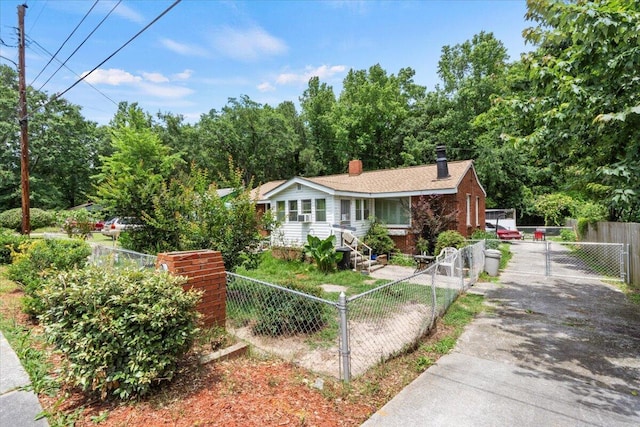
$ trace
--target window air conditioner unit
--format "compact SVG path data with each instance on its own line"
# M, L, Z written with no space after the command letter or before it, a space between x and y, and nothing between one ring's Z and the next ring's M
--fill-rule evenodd
M298 220L299 222L303 222L307 223L311 222L311 214L300 214L302 215L298 215Z

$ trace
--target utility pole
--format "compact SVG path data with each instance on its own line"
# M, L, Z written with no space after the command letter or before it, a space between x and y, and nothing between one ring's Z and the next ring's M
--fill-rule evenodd
M31 230L30 221L29 164L28 135L28 125L25 70L25 39L24 22L25 10L28 6L24 4L18 6L18 21L19 41L18 45L19 63L19 107L18 111L19 117L21 140L21 177L22 199L22 234L29 235Z

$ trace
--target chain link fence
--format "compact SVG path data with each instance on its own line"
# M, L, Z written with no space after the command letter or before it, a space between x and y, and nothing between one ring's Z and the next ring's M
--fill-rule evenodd
M582 242L547 242L548 264L548 275L560 277L598 277L613 280L625 281L627 275L625 265L625 248L623 244Z
M260 350L270 353L314 371L346 380L362 374L375 365L412 348L433 327L438 316L442 315L459 294L474 283L484 266L484 241L460 249L453 265L434 264L428 268L382 285L360 294L347 297L343 291L337 301L311 295L281 286L227 272L227 330Z
M145 254L123 249L108 247L100 245L92 245L92 253L89 258L89 263L97 266L115 268L155 269L156 260L157 256Z

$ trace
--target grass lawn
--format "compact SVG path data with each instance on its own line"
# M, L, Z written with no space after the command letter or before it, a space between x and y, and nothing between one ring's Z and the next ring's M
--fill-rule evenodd
M361 273L349 270L337 271L326 274L319 271L315 265L300 261L287 261L274 258L270 251L262 252L258 269L250 270L239 268L236 272L241 275L275 284L284 284L295 281L309 285L317 286L328 284L344 286L347 290L345 293L349 296L358 294L387 282L386 280L377 280Z

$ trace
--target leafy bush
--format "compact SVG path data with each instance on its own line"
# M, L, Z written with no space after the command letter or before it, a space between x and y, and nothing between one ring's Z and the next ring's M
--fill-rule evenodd
M327 322L327 313L329 306L321 302L317 301L271 287L264 287L257 305L257 320L252 329L255 334L273 336L289 335L298 333L305 334L313 333L323 328ZM282 286L293 290L318 297L322 297L322 290L315 286L292 282L288 282Z
M6 229L0 229L0 264L11 264L11 254L19 252L20 245L28 238L15 234L12 230Z
M387 228L383 223L374 217L370 217L369 222L369 228L364 238L365 244L371 248L374 254L389 254L395 249L395 245L392 239L389 237Z
M560 237L562 241L571 242L575 242L576 240L576 235L574 231L569 229L562 229L560 233Z
M307 242L304 247L304 250L306 254L314 259L320 271L326 273L333 271L336 265L342 258L346 254L337 253L334 245L335 239L335 235L331 235L323 240L315 236L309 235L307 237Z
M436 256L440 253L443 248L448 247L460 248L467 245L465 237L457 231L453 230L449 230L441 233L438 236L434 253Z
M15 254L13 262L8 268L8 278L17 282L23 286L25 293L23 304L24 311L31 315L36 316L42 313L42 303L39 291L43 285L43 280L59 272L84 267L91 252L91 248L87 243L77 240L43 240L27 241L20 245L20 252Z
M472 233L470 240L486 240L486 249L498 249L500 242L495 232L489 232L481 230L477 230Z
M102 399L112 396L122 399L129 399L145 395L157 384L174 376L178 360L189 350L198 331L196 324L198 316L195 308L201 294L194 291L184 292L181 286L185 279L164 273L153 273L130 270L106 270L93 267L62 273L46 282L42 295L45 311L41 317L48 337L65 357L65 380L85 391L98 393Z
M31 229L35 229L50 226L54 226L56 222L56 213L53 211L47 211L36 208L30 208L30 221ZM0 213L0 228L6 228L18 231L22 230L22 212L21 208L14 208Z

